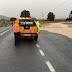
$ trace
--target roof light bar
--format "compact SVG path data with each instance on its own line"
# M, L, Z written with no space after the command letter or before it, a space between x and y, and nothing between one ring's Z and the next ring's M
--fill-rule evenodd
M23 17L18 18L21 19L31 19L33 18Z

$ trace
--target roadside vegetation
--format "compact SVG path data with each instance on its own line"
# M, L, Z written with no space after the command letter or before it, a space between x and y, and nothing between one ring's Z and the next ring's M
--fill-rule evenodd
M69 15L69 18L65 19L55 19L55 16L53 12L49 12L47 16L47 19L40 20L40 25L41 27L45 25L50 25L50 23L57 23L68 24L72 24L72 10Z
M43 20L39 20L40 22L40 27L43 27L48 26L53 23L53 24L56 23L63 23L61 24L71 25L72 27L72 20L66 21L66 19L56 19L53 21Z
M0 22L0 27L5 27L11 25L13 25L11 24L15 22L14 21L18 18L13 17L11 18L10 19L10 20L1 19Z
M13 23L9 20L0 20L0 27L5 27L12 24Z
M55 19L55 14L53 12L50 12L47 14L47 19L44 19L44 16L42 20L39 20L40 21L40 27L44 26L44 25L50 25L50 23L63 23L63 24L72 24L72 19L67 18L67 19ZM18 18L15 18L15 17L10 18L10 20L5 20L5 19L2 19L0 20L0 27L7 26L8 25L14 24L14 21ZM30 11L26 10L21 11L21 14L20 17L31 17L31 14ZM36 20L36 18L34 18L32 17L34 20ZM72 14L72 11L69 13ZM38 19L37 19L38 20Z

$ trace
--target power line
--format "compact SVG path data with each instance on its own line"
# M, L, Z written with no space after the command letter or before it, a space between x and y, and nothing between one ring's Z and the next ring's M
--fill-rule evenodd
M72 0L67 0L65 1L64 2L53 9L49 10L51 11L56 9L61 6L70 1ZM44 15L42 11L42 17L44 20Z
M54 10L63 5L69 1L71 0L66 0L66 1L59 5L50 11Z

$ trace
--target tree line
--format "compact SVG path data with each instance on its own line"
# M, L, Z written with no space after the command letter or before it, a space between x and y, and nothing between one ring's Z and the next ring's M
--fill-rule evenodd
M31 17L30 14L31 16L30 11L24 10L22 11L21 12L20 18L21 17ZM50 21L54 21L55 17L54 13L53 12L49 12L47 15L47 20ZM14 21L18 18L13 17L9 19L11 20L9 21ZM72 14L72 11L69 13ZM68 18L67 17L67 19L68 19Z

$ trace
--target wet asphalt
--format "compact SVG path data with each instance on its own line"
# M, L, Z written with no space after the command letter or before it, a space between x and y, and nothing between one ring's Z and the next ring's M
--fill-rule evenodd
M0 36L0 72L72 72L72 39L69 38L63 35L59 34L52 33L45 31L41 30L39 36L37 43L35 40L34 42L34 39L21 39L21 44L16 46L14 44L14 35L12 30L11 30L6 33ZM52 68L49 68L51 67L50 65L48 66L46 63L46 61L49 61L54 69L56 71L52 71ZM42 56L39 50L42 50L45 55L46 56ZM36 45L37 44L40 46L38 48Z

